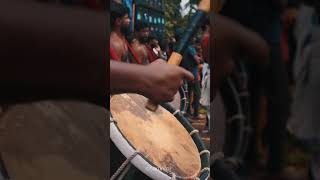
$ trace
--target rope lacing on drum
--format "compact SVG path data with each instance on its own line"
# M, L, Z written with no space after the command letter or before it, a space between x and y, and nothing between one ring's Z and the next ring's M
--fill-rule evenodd
M116 123L114 124L118 123L111 117L110 118L110 123Z
M191 136L196 133L198 133L200 132L196 129L194 130L189 133L190 135Z
M178 112L179 114L180 110L176 110L173 114L175 116Z
M200 155L201 156L206 153L210 156L210 151L208 150L204 150L199 153Z
M204 171L208 171L210 174L210 168L208 167L203 168L200 172L201 175Z
M122 164L112 176L110 180L115 180L125 168L135 156L136 156L140 153L137 151L135 151L129 158L124 161L124 163L122 163Z
M172 172L171 171L172 177L171 175L171 180L176 180L176 174Z

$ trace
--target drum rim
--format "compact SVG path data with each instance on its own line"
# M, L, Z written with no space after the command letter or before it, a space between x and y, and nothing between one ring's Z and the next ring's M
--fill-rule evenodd
M177 110L168 103L162 103L161 106L175 116L176 118L189 134L189 136L191 132L191 137L197 148L199 153L201 165L201 170L197 178L194 179L206 180L209 178L210 172L210 152L206 149L204 144L197 130L193 128L189 121L185 118L180 110ZM134 147L122 133L113 119L111 113L110 118L110 138L121 153L128 159L136 150ZM172 179L173 175L163 170L158 167L152 162L149 159L145 158L143 154L138 153L137 156L132 159L131 162L137 168L145 174L151 176L157 175L161 179ZM143 168L139 165L137 165L143 163L149 165L149 168L155 168L154 171L146 171L147 168ZM119 137L120 135L123 139L121 140L126 142L122 142L123 147L116 142L115 136ZM176 180L184 180L185 178L176 176ZM129 154L124 154L124 151L128 151L128 150L132 153L126 152ZM130 148L130 149L124 149L125 145ZM142 160L147 163L141 162Z
M186 85L182 85L179 90L180 100L181 98L180 103L180 110L183 114L186 113L186 112L189 102L187 98L187 95L188 91L186 87L184 86Z
M127 159L131 156L136 152L137 152L133 145L132 145L122 133L118 127L115 122L111 122L110 125L110 138L118 149ZM170 179L170 177L168 174L158 170L156 166L142 155L142 154L138 152L137 155L129 162L132 163L138 169L148 176L151 177L149 176L157 177L157 179ZM146 170L150 168L156 168L152 170L154 171L148 171ZM142 164L143 164L147 167L143 168L142 169ZM118 142L116 138L120 138ZM112 118L111 116L110 119Z
M187 95L188 91L187 92L187 87L184 87L187 85L183 84L179 89L178 91L180 98L180 102L179 106L180 106L179 108L182 113L185 114L189 103ZM171 103L173 102L169 102L170 105L173 106Z

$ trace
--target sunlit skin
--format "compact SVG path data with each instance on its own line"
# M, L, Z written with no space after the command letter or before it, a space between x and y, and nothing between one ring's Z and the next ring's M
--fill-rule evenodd
M125 15L125 16L116 20L115 25L112 30L110 36L110 45L111 47L115 52L119 58L120 58L128 52L128 48L126 44L126 38L124 34L123 35L120 29L121 25L130 26L130 20L128 14Z

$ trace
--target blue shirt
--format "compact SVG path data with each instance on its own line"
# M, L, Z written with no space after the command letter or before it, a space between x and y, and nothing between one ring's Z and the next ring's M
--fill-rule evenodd
M195 79L198 75L198 64L194 58L195 55L197 55L196 49L191 45L189 45L186 50L186 51L183 56L183 60L182 61L181 66L191 72L195 77Z

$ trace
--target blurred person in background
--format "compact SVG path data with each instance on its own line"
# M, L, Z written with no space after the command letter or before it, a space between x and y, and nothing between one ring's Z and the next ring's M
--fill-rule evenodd
M110 39L110 53L111 59L124 62L130 62L129 53L128 43L126 38L130 33L130 27L129 10L122 4L117 3L113 1L111 1L110 14L110 26L111 30Z
M138 40L140 44L140 45L144 50L144 54L146 54L146 57L145 57L148 61L149 64L157 59L158 59L157 55L154 53L152 49L149 45L150 29L149 24L144 22L138 21L135 25L135 36Z
M156 57L159 58L166 60L165 59L167 58L164 55L164 53L160 46L159 41L157 38L158 37L152 36L151 37L150 35L149 40L148 47L153 50L151 51L155 54L154 55L158 56Z
M319 96L320 88L320 9L320 1L316 0L302 0L303 3L299 10L299 15L298 15L294 33L297 44L297 49L295 59L293 63L294 81L295 81L293 102L291 116L287 125L289 132L302 142L307 151L311 154L311 160L309 164L309 170L310 180L319 180L320 178L320 121L320 94Z
M203 42L210 41L207 45L210 48L203 48L204 52L203 58L209 63L212 76L210 84L211 85L210 92L210 101L213 102L221 83L230 75L233 66L232 66L234 57L246 57L245 61L255 64L265 64L269 56L269 48L265 40L262 39L258 34L234 21L224 16L212 12L210 15L211 22L210 27L210 34L206 34ZM218 180L236 180L241 179L226 165L225 165L223 160L213 154L211 161L211 168L215 170L211 172L211 176ZM215 137L217 131L214 129L215 123L219 123L220 119L215 119L211 116L210 120L211 124L211 137ZM214 150L214 144L210 143L210 149ZM210 106L212 114L214 106ZM214 138L212 142L215 142ZM238 58L234 60L239 60Z
M188 86L188 95L190 102L189 100L190 103L187 109L187 115L191 116L194 120L198 120L199 118L199 114L200 102L201 92L200 88L199 71L198 67L202 59L198 54L196 50L196 39L197 38L193 37L190 42L184 54L183 55L183 59L181 63L181 67L182 67L189 71L194 75L195 79L191 82L187 82ZM178 41L179 41L181 37L182 33L182 30L178 29L177 28L176 39Z
M226 1L221 13L236 20L245 26L258 33L267 41L270 48L270 58L266 66L249 65L249 86L252 99L251 107L253 114L252 123L254 130L252 145L248 154L248 160L253 163L252 167L255 168L258 159L260 159L257 150L256 140L258 123L260 108L260 98L262 94L265 94L267 101L267 126L264 130L265 140L267 147L268 154L267 167L268 172L265 177L267 179L281 178L288 179L292 178L291 173L286 168L286 133L285 128L289 113L289 105L290 101L289 92L289 85L287 71L281 55L280 36L282 30L281 19L281 14L287 5L287 1L283 0L265 0L261 1L249 0L234 0L230 1Z

